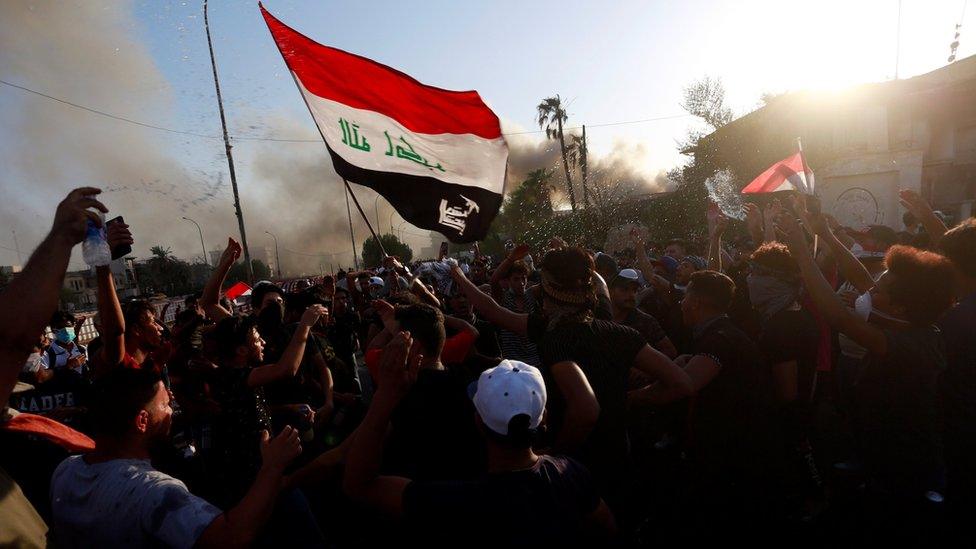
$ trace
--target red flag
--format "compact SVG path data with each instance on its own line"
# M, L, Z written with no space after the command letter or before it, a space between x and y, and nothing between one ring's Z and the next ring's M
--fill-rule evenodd
M228 289L225 294L228 299L233 300L243 295L250 295L251 290L250 286L243 282L237 282Z
M795 190L807 194L814 194L814 178L812 170L807 166L801 152L797 152L789 157L773 165L756 178L743 189L741 193L769 193L779 191Z

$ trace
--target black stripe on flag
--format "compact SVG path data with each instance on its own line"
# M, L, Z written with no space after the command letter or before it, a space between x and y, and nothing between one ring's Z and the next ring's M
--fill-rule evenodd
M336 172L344 179L373 189L390 202L403 219L420 228L437 231L454 243L467 243L483 240L502 203L502 195L480 188L443 182L435 178L363 169L346 161L327 146Z

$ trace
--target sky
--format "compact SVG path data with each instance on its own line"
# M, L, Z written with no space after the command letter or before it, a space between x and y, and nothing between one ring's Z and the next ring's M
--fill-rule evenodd
M275 16L313 39L391 65L428 84L451 89L476 89L502 120L512 148L512 162L529 170L534 162L556 162L551 145L536 130L535 107L543 98L559 93L568 108L570 126L586 124L590 151L597 162L626 166L628 177L642 177L650 190L658 190L663 172L684 162L675 145L697 122L680 109L683 88L706 75L723 80L729 105L738 116L756 108L763 93L807 89L832 89L895 78L905 78L945 66L956 23L963 22L959 59L976 53L976 5L965 11L965 0L760 1L481 1L357 2L269 0L264 4ZM202 255L196 229L183 216L200 221L209 250L237 233L200 2L86 0L54 2L13 0L0 3L0 79L120 117L195 135L152 129L89 113L0 83L0 265L21 264L49 227L56 204L71 187L92 184L105 188L104 201L134 227L136 256L146 257L150 246L160 244L188 259ZM351 262L344 198L313 124L260 15L255 1L213 0L210 6L210 21L250 246L271 246L266 230L278 235L283 263L299 265ZM399 229L415 250L431 242L425 231L404 224L388 205L368 189L356 189L364 207L381 227ZM358 219L355 228L358 244L368 233ZM250 138L306 140L310 142L264 141Z

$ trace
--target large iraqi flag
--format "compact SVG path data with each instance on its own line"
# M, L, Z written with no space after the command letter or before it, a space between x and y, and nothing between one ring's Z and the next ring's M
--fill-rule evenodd
M436 230L455 242L471 242L483 239L502 202L509 149L501 133L499 118L487 107L476 91L451 91L425 85L402 72L369 59L317 43L280 22L259 4L267 25L325 141L336 172L345 180L372 188L386 198L405 220L420 228Z

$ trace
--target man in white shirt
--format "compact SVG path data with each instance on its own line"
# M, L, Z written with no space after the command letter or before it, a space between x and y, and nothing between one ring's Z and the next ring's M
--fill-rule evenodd
M262 433L262 467L249 491L235 507L224 512L191 493L181 481L153 469L150 463L150 447L168 436L172 417L169 392L153 371L122 368L112 371L98 382L91 409L91 418L96 430L96 450L89 454L68 458L54 472L51 488L53 524L52 538L58 547L196 547L246 545L253 540L270 515L281 487L283 470L301 451L299 434L289 426L271 441L267 432Z

